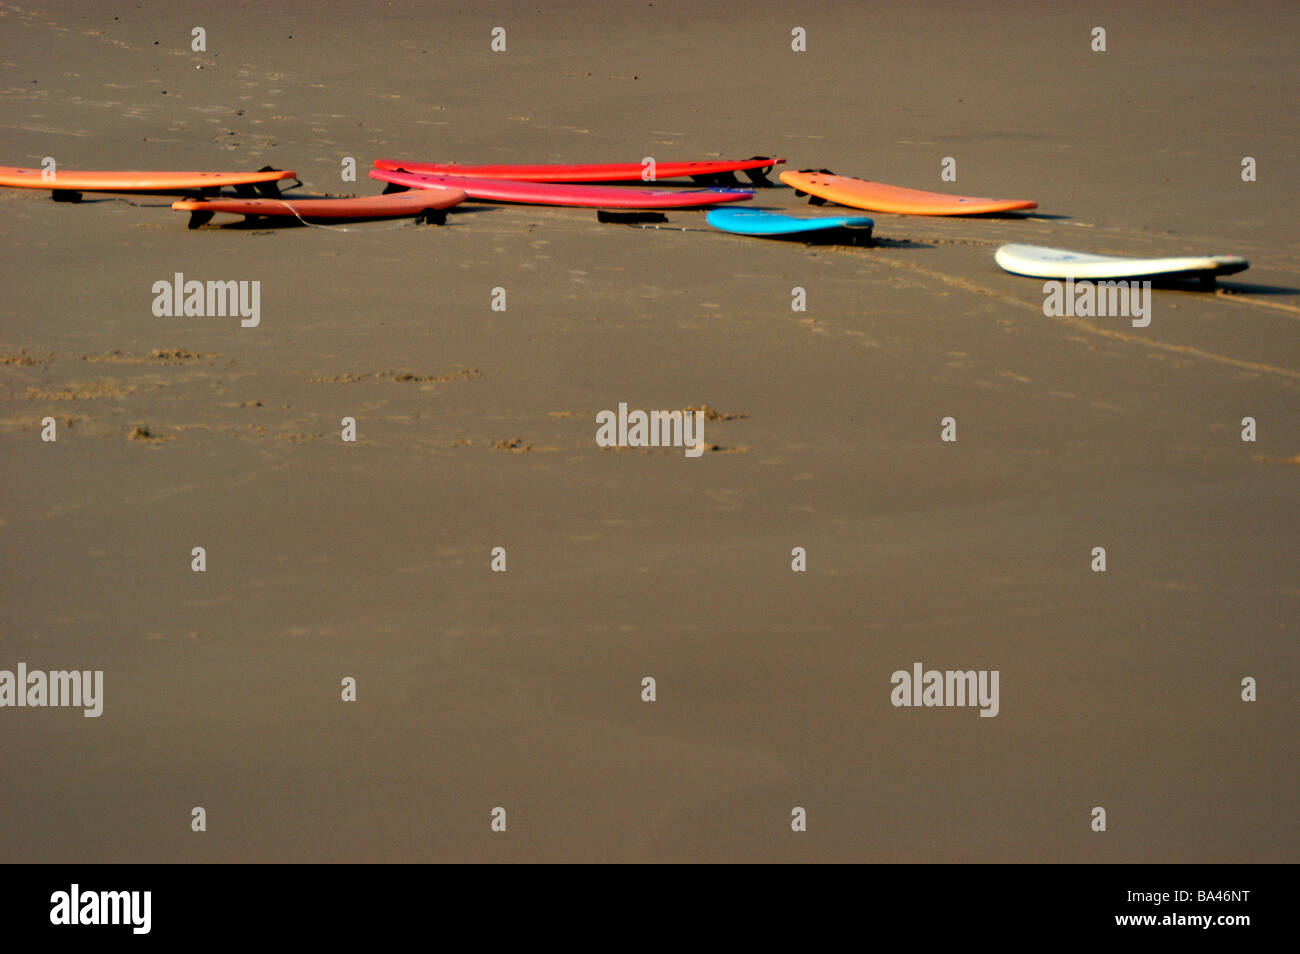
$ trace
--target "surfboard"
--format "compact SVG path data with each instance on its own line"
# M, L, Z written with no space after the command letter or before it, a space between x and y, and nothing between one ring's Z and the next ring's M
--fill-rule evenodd
M111 171L80 171L55 169L52 177L45 179L45 170L14 167L0 167L0 186L50 190L56 198L75 201L81 192L159 192L176 194L217 192L224 187L233 187L241 194L274 196L279 194L277 182L287 179L296 179L296 172L266 168L256 171L237 172Z
M712 188L669 191L644 190L615 186L545 183L423 175L409 172L372 169L369 174L371 178L405 188L421 188L438 187L462 189L472 200L612 209L643 209L690 208L751 199L754 190Z
M443 221L441 212L465 200L467 196L463 190L435 188L382 195L345 198L236 198L182 199L172 203L172 210L191 212L189 228L197 228L209 221L218 212L240 214L246 217L288 217L306 220L373 219L415 216L431 221Z
M813 170L803 170L798 172L787 171L780 174L781 181L810 196L813 204L820 204L819 200L877 212L918 215L975 215L1037 208L1035 200L999 199L942 194L910 189Z
M741 235L775 237L810 234L845 229L852 229L858 237L869 237L874 224L871 218L859 216L798 217L764 210L726 208L712 210L706 214L706 223L720 230Z
M450 175L474 178L550 182L594 183L643 181L644 166L639 163L509 165L463 165L448 163L421 163L402 160L379 159L372 162L375 168L392 171L402 170L427 175ZM707 160L683 162L655 162L655 179L650 181L689 177L701 182L717 183L726 182L735 183L734 173L743 171L755 183L766 183L766 174L786 160L780 158L755 157L744 160Z
M1010 273L1033 278L1094 280L1199 278L1208 282L1219 276L1237 273L1250 267L1248 261L1238 256L1222 255L1156 258L1140 258L1094 254L1039 246L1008 244L997 248L994 258L999 266Z

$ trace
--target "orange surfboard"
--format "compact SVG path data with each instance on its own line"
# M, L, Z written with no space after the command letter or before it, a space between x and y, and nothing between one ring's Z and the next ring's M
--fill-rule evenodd
M14 167L0 167L0 186L50 190L59 198L72 198L83 192L159 192L172 193L215 192L226 186L233 187L242 194L278 195L277 181L296 178L296 172L266 168L256 171L237 172L115 171L80 171L55 169L49 175L46 170Z
M827 201L850 207L879 212L918 215L975 215L1037 208L1037 203L1031 200L999 199L951 195L910 189L813 170L804 170L797 172L788 171L780 173L781 181L810 196L815 204Z
M182 199L172 203L172 210L191 212L189 228L197 228L211 219L216 212L241 214L247 217L289 217L304 220L371 219L423 216L434 221L441 221L442 216L427 213L438 213L465 200L467 196L463 190L435 188L383 195L342 198L238 198Z

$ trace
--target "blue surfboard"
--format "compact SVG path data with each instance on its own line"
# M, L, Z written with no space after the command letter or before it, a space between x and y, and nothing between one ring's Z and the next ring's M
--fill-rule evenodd
M756 209L714 209L706 214L708 224L720 230L736 234L773 237L788 236L837 229L852 229L869 237L874 224L873 219L863 216L833 216L803 217Z

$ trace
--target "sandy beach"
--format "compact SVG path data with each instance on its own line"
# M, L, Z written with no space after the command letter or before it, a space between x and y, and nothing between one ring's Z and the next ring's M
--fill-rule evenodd
M0 707L0 862L1300 862L1296 721L1300 311L1295 4L1094 5L749 3L149 3L0 2L0 163L73 169L294 169L310 195L377 195L366 173L375 158L492 163L631 162L761 155L917 189L1037 200L1028 215L966 219L875 214L875 244L860 247L751 239L708 229L702 212L672 210L659 228L598 222L594 210L465 203L441 227L401 221L322 227L187 227L166 197L94 195L66 204L38 191L0 188L0 669L103 670L103 715L66 708ZM1137 256L1236 254L1252 263L1215 290L1155 289L1148 328L1118 317L1045 317L1042 282L1001 272L992 253L1010 242ZM619 407L705 410L705 453L597 446L596 414ZM1000 711L894 706L890 675L913 667L1000 672ZM154 315L152 285L174 277L261 282L260 321ZM757 191L751 207L818 213L781 185Z

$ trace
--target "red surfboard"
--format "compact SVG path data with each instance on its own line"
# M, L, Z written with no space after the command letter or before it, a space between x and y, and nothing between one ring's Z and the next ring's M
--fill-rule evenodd
M751 199L753 190L712 188L670 191L644 190L613 186L546 183L423 175L409 172L372 169L369 177L395 185L415 189L435 187L462 189L472 200L609 209L655 209L699 207Z
M247 217L289 217L307 220L372 219L422 216L439 221L442 216L429 216L425 214L440 212L465 200L468 196L460 189L433 188L391 194L345 198L292 199L248 198L183 199L172 203L172 210L191 212L189 228L197 228L211 219L216 212L241 214Z
M392 171L402 170L427 175L446 175L475 178L543 182L562 182L585 183L651 181L689 177L701 181L717 180L727 176L734 183L733 172L744 171L754 182L765 181L765 174L786 160L780 158L755 157L745 160L709 160L686 162L655 162L653 180L643 180L644 165L639 163L508 165L471 165L420 163L401 160L380 159L373 162L374 168Z

